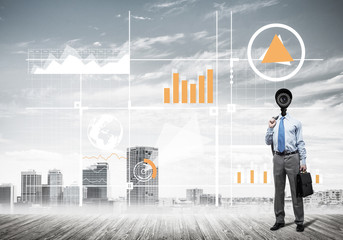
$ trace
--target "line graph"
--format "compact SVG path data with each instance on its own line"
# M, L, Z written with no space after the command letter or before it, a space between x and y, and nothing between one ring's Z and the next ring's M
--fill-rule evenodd
M88 181L90 183L99 183L104 182L102 183L107 183L107 181L103 179L93 180L87 179L89 178L84 178L83 181ZM102 184L101 186L103 186Z
M119 155L115 153L112 153L106 157L100 154L97 156L84 156L83 159L98 159L96 160L102 159L106 161L110 159L112 156L116 156L118 160L119 159L126 159L128 158Z
M29 51L29 56L28 61L31 62L30 73L39 75L43 74L115 74L130 74L130 57L127 53L115 53L117 52L112 50L94 51L81 51L73 48L67 45L63 51L57 50L33 50ZM101 53L102 58L97 57ZM35 56L40 55L40 59Z

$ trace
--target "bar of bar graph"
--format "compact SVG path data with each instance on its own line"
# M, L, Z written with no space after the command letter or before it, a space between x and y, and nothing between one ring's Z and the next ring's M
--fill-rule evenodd
M201 75L199 75L198 79L199 77L199 103L205 103L205 76Z
M207 72L207 99L208 103L213 103L213 69L208 69Z
M177 73L173 73L173 103L179 103L179 74Z
M319 184L320 182L320 177L318 173L316 176L316 184Z
M212 67L207 69L206 74L198 74L197 83L189 83L187 79L182 78L180 83L180 76L177 70L173 71L172 76L172 88L168 87L164 88L164 104L171 103L180 103L184 104L191 103L193 104L198 102L199 103L214 103L213 94L213 71ZM181 87L181 94L180 91L180 85Z
M267 184L267 171L264 171L263 174L263 183L266 184Z
M254 170L250 170L250 183L253 184L254 182Z
M240 184L241 184L241 172L237 172L237 183Z
M187 80L182 80L182 103L186 103L188 102L187 93Z
M170 103L170 88L164 88L164 103Z
M196 103L196 84L190 84L190 103Z

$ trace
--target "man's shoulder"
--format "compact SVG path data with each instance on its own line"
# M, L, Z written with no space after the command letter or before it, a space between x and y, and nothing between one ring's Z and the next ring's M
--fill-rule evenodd
M292 122L294 122L294 126L295 125L299 127L302 125L301 121L291 116L289 116Z

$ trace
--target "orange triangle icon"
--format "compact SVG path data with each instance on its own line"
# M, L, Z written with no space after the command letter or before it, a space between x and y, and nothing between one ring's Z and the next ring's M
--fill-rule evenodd
M262 61L262 63L270 63L285 62L289 62L294 61L293 59L281 41L277 35L275 33L275 35Z

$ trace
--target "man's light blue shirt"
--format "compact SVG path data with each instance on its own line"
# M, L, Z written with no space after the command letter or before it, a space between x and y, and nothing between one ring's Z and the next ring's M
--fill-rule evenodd
M299 151L300 158L301 162L302 165L306 165L306 155L305 142L303 141L302 130L302 126L301 122L293 118L288 114L287 113L284 119L285 139L285 151L288 152L293 152L297 150ZM280 120L282 116L280 114L276 124L274 128L268 128L267 131L265 138L265 141L267 145L271 145L273 143L274 147L274 151L278 149L278 133Z

